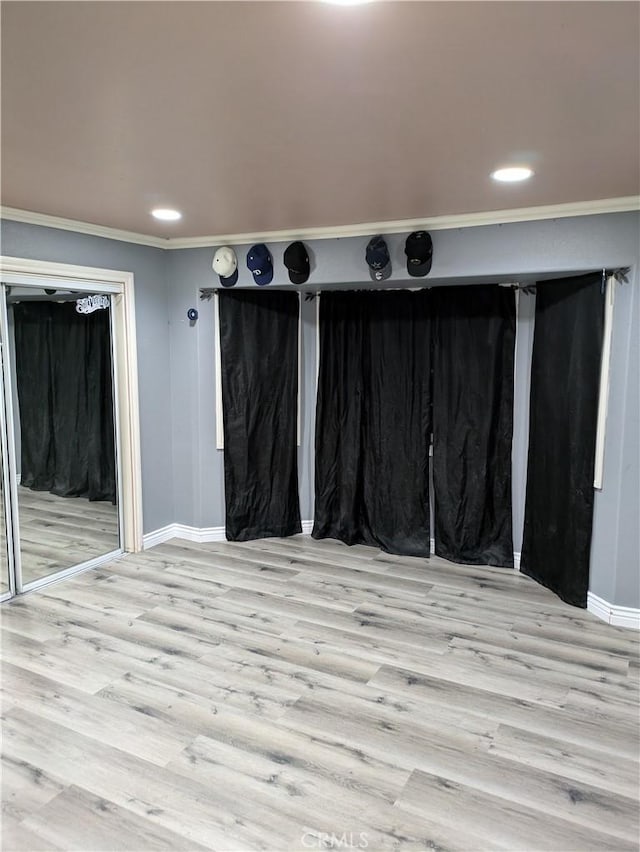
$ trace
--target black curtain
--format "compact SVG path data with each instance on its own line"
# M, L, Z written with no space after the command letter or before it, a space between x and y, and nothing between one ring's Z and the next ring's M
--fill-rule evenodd
M436 288L432 291L433 309L433 462L435 549L438 555L455 562L513 567L511 476L515 324L515 296L513 290L493 285Z
M584 608L587 602L594 496L593 483L600 367L604 319L604 298L601 272L587 275L537 283L537 291L531 381L528 471L521 570L555 592L566 602Z
M364 543L394 554L429 556L428 438L430 431L430 323L427 291L414 292L358 292L322 293L320 304L320 355L316 419L315 504L314 538L336 538L348 544Z
M116 501L116 480L110 330L109 311L103 309L90 314L78 314L74 302L22 302L14 305L17 386L20 414L21 450L21 484L34 490L47 491L65 497L86 497L90 500Z
M237 290L219 292L219 310L223 407L226 532L227 540L240 541L268 537L288 536L301 532L297 464L297 410L299 298L297 293Z

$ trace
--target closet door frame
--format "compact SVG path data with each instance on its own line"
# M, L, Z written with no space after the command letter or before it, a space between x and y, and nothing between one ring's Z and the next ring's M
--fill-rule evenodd
M11 503L10 517L13 523L7 539L8 543L12 531L13 593L35 589L96 566L123 552L137 552L143 549L141 467L134 287L133 273L10 257L0 257L1 284L25 287L67 289L89 294L102 294L110 297L112 338L114 408L115 416L120 534L120 547L112 552L24 585L21 580L17 507L17 486L15 448L13 429L13 409L9 377L9 348L7 307L5 297L0 306L0 324L4 378L4 414L3 445L7 451L5 479L10 486L5 501Z

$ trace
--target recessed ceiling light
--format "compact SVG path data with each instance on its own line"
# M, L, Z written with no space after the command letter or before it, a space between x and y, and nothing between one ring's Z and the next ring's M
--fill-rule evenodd
M529 179L534 173L532 169L528 167L506 167L495 171L490 175L493 179L499 182L507 182L507 183L523 181Z
M164 221L176 221L181 219L182 215L180 212L174 209L166 208L156 208L151 211L153 217L159 220Z
M372 2L372 0L324 0L324 2L334 5L346 6L350 6L359 5L367 3Z

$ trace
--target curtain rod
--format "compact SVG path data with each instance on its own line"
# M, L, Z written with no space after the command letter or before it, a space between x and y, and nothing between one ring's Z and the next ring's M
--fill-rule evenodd
M626 267L594 269L593 273L601 271L604 277L613 276L618 283L627 283L630 267ZM527 294L535 292L536 281L524 282L509 281L505 282L498 282L498 286L515 289ZM383 288L367 288L366 283L349 288L371 292L376 292L382 290L430 289L430 285L418 288L397 287ZM210 300L215 293L224 288L220 287L199 288L199 295L201 300ZM304 294L305 301L311 301L319 294L326 291L321 288L313 291L303 290L296 291ZM571 277L574 273L568 272L565 277ZM445 284L432 285L433 286L449 286ZM490 280L485 283L494 283ZM285 289L289 292L289 286Z
M627 266L609 270L604 270L607 276L613 276L618 283L628 283L628 275L630 271L631 267Z
M582 273L585 274L594 274L597 272L601 272L603 278L614 277L618 283L626 283L628 279L628 274L631 267L623 267L607 269L606 267L599 270L593 270L593 273ZM534 281L525 283L515 282L509 282L499 283L499 286L508 287L525 292L535 292L536 284L541 282ZM565 277L572 277L573 273L568 273Z

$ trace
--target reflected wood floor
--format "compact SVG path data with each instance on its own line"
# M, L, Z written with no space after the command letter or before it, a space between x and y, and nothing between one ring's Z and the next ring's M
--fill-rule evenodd
M3 712L3 850L295 850L314 849L425 850L638 850L638 634L602 623L588 613L567 606L528 578L507 571L385 555L372 549L298 537L241 544L170 542L2 606Z
M67 498L18 486L19 517L23 582L27 583L115 550L119 547L117 506L107 501L90 501L84 498Z

